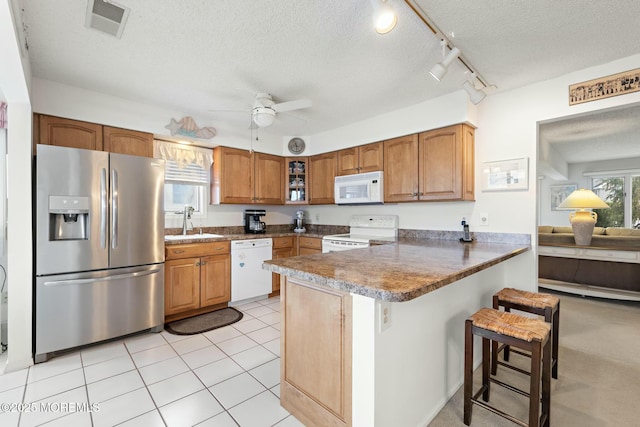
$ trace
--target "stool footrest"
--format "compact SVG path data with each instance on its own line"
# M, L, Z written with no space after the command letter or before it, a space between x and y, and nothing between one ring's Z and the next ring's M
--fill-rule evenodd
M531 376L530 372L525 370L511 365L505 362L499 361L498 360L497 364L508 368L523 374Z
M476 399L472 399L473 403L490 411L512 422L524 427L528 427L528 424L521 420L486 403Z
M507 389L522 395L526 397L530 397L530 394L509 384L496 379L492 377L488 380Z

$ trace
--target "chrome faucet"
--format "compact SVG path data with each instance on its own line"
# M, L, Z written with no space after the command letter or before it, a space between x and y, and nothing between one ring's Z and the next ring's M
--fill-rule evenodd
M195 210L192 206L186 205L183 211L176 212L176 214L182 214L183 216L183 226L182 235L186 235L188 230L193 230L193 226L192 222L190 228L187 224L187 220L191 220L191 216Z

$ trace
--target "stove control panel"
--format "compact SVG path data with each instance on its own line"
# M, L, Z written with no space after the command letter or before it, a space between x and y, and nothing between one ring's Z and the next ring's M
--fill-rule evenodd
M397 215L355 215L351 217L351 218L349 223L350 227L363 228L396 229L398 228L398 223L399 219Z

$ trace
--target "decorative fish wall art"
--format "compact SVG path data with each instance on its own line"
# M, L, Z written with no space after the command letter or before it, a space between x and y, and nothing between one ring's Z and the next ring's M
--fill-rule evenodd
M205 127L199 128L192 117L187 116L177 121L172 118L170 123L164 127L170 130L172 136L177 134L189 137L204 139L212 139L216 134L216 130L212 127Z

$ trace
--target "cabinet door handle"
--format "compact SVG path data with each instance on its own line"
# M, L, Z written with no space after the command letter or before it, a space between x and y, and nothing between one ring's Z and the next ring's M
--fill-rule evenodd
M200 265L205 265L208 263L206 261L202 261L201 263L200 261Z
M225 249L222 247L219 247L215 248L215 250L219 251Z
M176 254L184 253L186 251L182 250L174 250L173 252Z
M415 192L411 195L415 197L416 196L418 196L418 194L419 193Z
M201 264L201 262L199 261L195 263L195 266L200 266Z

